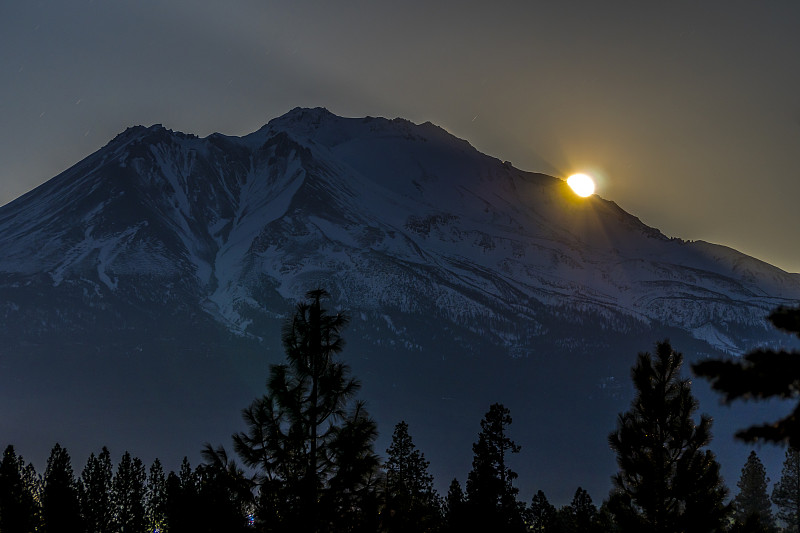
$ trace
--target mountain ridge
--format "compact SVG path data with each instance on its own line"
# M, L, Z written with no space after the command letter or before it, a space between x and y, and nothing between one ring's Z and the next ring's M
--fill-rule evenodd
M468 309L472 317L498 317L512 300L605 314L612 323L618 313L646 323L670 322L726 352L739 353L753 346L736 342L726 330L731 323L769 330L763 318L770 309L800 297L800 277L718 245L670 239L611 202L596 196L579 200L560 178L525 172L480 152L431 123L416 125L403 119L343 119L322 108L295 109L243 138L212 134L203 138L157 126L128 128L97 152L45 184L0 209L0 244L7 252L0 264L0 274L33 274L44 264L56 287L66 278L95 291L116 291L132 269L158 277L177 277L199 306L239 334L253 334L247 316L264 305L251 295L267 288L286 300L300 297L308 286L333 280L332 292L353 308L376 309L375 300L404 312L415 311L404 294L423 295L410 289L419 284L444 301L438 310L458 321L453 308ZM347 294L384 293L354 300ZM508 326L497 338L515 335ZM443 283L430 282L434 273Z

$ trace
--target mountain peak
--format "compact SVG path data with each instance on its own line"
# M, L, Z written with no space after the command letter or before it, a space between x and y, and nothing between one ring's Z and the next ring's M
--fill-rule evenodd
M319 129L326 121L335 120L342 120L342 118L332 113L325 108L321 107L311 108L296 107L286 113L269 121L265 127L266 128L286 130L297 130L309 133Z
M429 122L417 124L403 118L389 118L368 116L360 118L350 118L339 116L324 108L302 108L298 107L277 118L271 120L256 132L246 137L262 143L269 137L280 131L287 133L299 142L310 146L314 144L325 146L329 148L347 143L356 139L365 139L370 142L395 138L410 141L435 142L443 146L447 145L460 151L478 153L467 141L456 137L441 127Z
M561 179L522 171L484 154L429 121L418 125L404 119L340 117L323 108L296 108L244 138L212 136L200 139L155 125L130 127L105 148L0 211L0 245L6 256L0 263L0 291L4 276L42 271L53 283L103 297L130 291L134 299L147 292L134 287L145 274L154 281L153 295L163 283L179 283L185 298L234 332L249 332L250 324L269 304L264 298L292 299L303 294L308 285L322 284L350 300L341 302L350 307L412 316L421 301L460 328L484 332L483 321L492 318L494 331L484 333L511 352L529 353L529 345L546 334L551 313L589 314L617 329L629 323L668 323L701 337L713 330L724 336L734 323L761 328L768 311L800 293L797 279L773 268L744 261L740 255L668 238L600 196L579 200Z
M179 131L174 131L165 127L161 124L154 124L149 126L138 125L129 127L114 137L107 146L113 146L117 148L135 142L147 142L152 143L173 138L180 138L197 139L197 135L184 133Z
M292 121L303 122L311 120L312 121L319 121L327 117L342 118L334 114L324 107L315 107L311 108L301 107L297 106L280 117L272 120L269 122L278 121Z

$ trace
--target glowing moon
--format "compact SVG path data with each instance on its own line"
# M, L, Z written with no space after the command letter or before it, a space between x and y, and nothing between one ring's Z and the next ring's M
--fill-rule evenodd
M582 197L587 197L593 194L595 189L595 184L591 177L585 174L574 174L567 179L568 184L576 194Z

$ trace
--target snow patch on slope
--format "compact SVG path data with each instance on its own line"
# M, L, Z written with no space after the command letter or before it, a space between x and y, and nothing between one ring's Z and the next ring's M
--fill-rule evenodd
M713 324L707 323L691 330L692 335L696 338L704 341L713 347L721 351L734 355L742 355L744 352L740 346L729 337L720 332Z
M89 266L84 264L89 257L94 256L94 267L100 280L111 290L116 290L118 285L118 279L110 277L107 271L119 254L126 249L134 236L144 224L128 228L122 232L102 238L95 238L92 234L94 226L87 227L84 234L84 239L76 244L65 253L62 261L49 273L54 286L58 286L68 275L77 273L76 270L81 268L85 271Z
M294 196L305 181L306 172L298 158L292 158L284 173L271 183L252 169L247 174L237 202L238 207L228 239L220 248L215 256L214 271L218 286L208 297L220 318L237 332L243 333L252 320L243 320L240 312L242 304L248 304L252 307L259 307L259 303L248 296L248 292L241 279L243 270L254 242L270 223L285 215Z

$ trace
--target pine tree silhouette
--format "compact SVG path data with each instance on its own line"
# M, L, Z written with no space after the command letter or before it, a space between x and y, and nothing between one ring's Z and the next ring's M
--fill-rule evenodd
M767 532L775 530L775 524L772 512L772 504L767 493L767 486L769 479L766 475L766 471L755 451L751 451L742 470L741 476L737 484L739 491L732 503L735 519L742 524L749 523L751 528L758 523L760 529Z
M518 475L507 466L508 454L520 452L520 447L512 441L508 435L508 429L512 421L509 410L501 404L492 404L481 422L481 430L477 442L473 444L473 466L467 478L467 508L470 520L474 527L488 531L507 532L523 530L522 507L516 499L518 489L512 485Z
M438 495L433 486L433 477L428 471L429 463L415 445L408 431L408 424L402 420L395 427L392 437L392 442L387 450L385 507L381 517L382 529L388 532L423 532L436 530L440 525L440 503Z
M37 492L36 479L30 479L30 473L32 465L25 466L23 458L17 455L13 446L9 445L5 450L0 465L0 532L7 533L32 533L40 528L40 510L36 500Z
M43 483L42 500L42 513L45 530L49 533L73 533L82 529L82 525L78 492L70 457L67 451L57 443L53 448L48 459Z
M166 479L163 468L160 461L156 458L151 465L149 471L147 485L145 495L145 502L147 531L152 532L158 531L161 532L165 531L167 520L166 512L167 500L167 494Z
M548 533L553 531L557 513L557 509L550 503L542 490L538 490L532 498L531 504L527 512L529 527L529 531L537 533Z
M800 397L800 352L794 351L759 349L747 354L736 360L725 359L704 361L693 365L692 369L697 376L708 379L713 389L721 393L725 402L730 403L737 399L766 399L774 397L785 399L792 399ZM786 443L795 448L800 448L800 401L791 414L777 421L744 429L736 433L736 437L746 442L763 441L767 442ZM773 312L768 318L777 328L800 337L800 308L794 309L782 307Z
M116 528L122 533L138 532L144 530L145 520L145 513L144 502L146 475L144 466L139 458L133 457L126 451L118 464L112 483L112 498L116 512L115 516Z
M79 485L80 489L81 510L86 528L88 533L105 533L112 530L114 522L114 507L111 499L112 492L113 467L108 448L103 447L99 455L91 454L82 472Z
M723 502L727 492L719 477L719 466L712 452L704 449L711 440L711 420L704 414L696 424L692 417L699 404L692 395L689 381L679 376L683 358L666 341L657 344L655 355L640 353L631 375L637 392L629 411L618 415L617 428L609 437L609 444L616 453L619 471L613 478L614 489L609 500L609 506L622 532L710 532L720 530L726 511Z
M777 517L789 525L790 531L796 532L800 531L800 450L793 447L789 447L786 452L785 459L780 480L773 487L772 499L774 504L778 507Z
M349 366L334 359L345 345L340 333L349 320L344 314L329 315L320 302L329 295L319 288L306 294L309 301L298 304L295 314L284 326L282 337L287 363L271 366L266 395L256 400L243 413L248 430L234 435L234 448L246 465L259 470L258 519L264 523L281 523L286 528L312 532L322 530L332 523L358 521L355 515L363 514L359 501L365 501L377 482L378 459L372 450L377 429L362 403L353 400L361 384L349 375Z
M202 530L202 523L197 512L200 505L198 476L189 463L188 458L184 457L177 475L171 471L168 475L166 481L166 492L165 515L169 533L195 533Z
M596 522L598 511L587 491L578 486L570 505L572 518L575 531L587 533L593 532L602 533L598 530Z
M449 486L444 505L444 525L443 530L448 533L454 533L467 531L469 526L466 505L466 498L462 488L458 480L454 477Z

